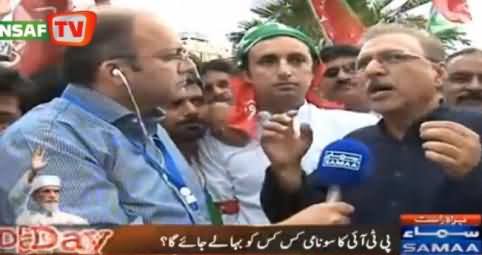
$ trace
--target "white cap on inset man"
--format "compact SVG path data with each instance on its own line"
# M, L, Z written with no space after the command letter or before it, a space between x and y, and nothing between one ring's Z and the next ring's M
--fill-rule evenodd
M31 188L31 192L34 192L39 189L43 187L50 186L55 186L60 187L61 185L61 180L58 176L50 175L41 175L36 177L35 177L32 183Z

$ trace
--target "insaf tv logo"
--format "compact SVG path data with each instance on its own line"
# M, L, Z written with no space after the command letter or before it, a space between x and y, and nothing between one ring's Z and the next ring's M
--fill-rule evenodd
M55 13L48 15L47 22L41 21L0 21L0 40L50 40L54 45L65 46L84 46L90 43L95 29L96 21L96 14L91 11L72 11L74 12Z

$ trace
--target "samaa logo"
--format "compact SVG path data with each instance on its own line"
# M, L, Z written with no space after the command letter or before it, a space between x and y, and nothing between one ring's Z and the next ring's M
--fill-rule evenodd
M464 255L473 254L481 254L480 246L480 242L461 241L457 242L447 242L443 243L439 242L426 243L418 242L403 242L401 254L466 254Z
M84 46L90 43L92 39L96 23L96 14L91 11L72 11L74 12L56 13L48 15L47 22L41 21L0 21L0 40L50 40L53 44L61 46Z

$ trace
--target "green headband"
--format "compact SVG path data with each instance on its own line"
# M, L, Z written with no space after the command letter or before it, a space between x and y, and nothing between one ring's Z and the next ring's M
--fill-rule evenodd
M256 26L248 30L242 38L240 42L237 46L237 52L238 64L242 67L246 67L247 56L252 47L258 43L264 40L270 39L276 37L285 36L292 37L299 40L305 44L309 49L311 54L315 61L319 59L319 50L311 38L302 32L294 28L285 25L280 23L272 22L268 22L263 24Z

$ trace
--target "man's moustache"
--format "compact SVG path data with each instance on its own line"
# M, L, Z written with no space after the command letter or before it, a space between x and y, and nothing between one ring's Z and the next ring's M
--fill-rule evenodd
M213 101L216 102L229 102L233 99L229 96L225 95L218 95L214 97Z
M203 126L204 124L202 120L200 119L189 119L191 120L187 120L179 122L178 123L179 126L192 125L196 125Z
M474 100L478 101L482 101L482 91L478 92L472 91L466 91L466 92L458 96L458 101Z

